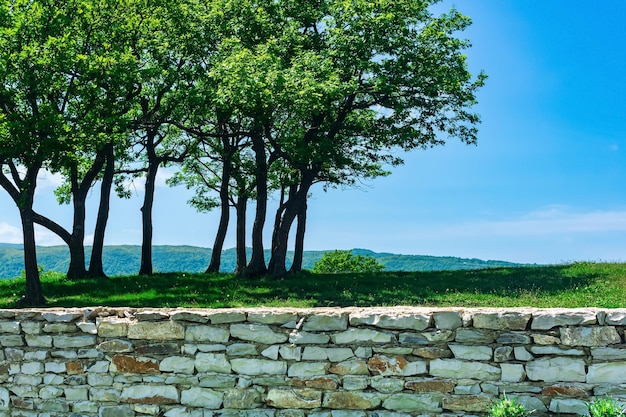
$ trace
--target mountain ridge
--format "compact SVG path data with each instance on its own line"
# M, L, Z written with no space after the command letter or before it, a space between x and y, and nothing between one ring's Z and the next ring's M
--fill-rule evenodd
M388 271L425 271L471 269L478 269L494 267L512 267L523 265L511 262L495 260L484 260L473 258L462 258L450 256L407 255L384 252L375 252L369 249L355 248L353 254L369 255L383 263ZM187 245L154 245L153 250L153 263L155 272L203 272L208 265L212 249ZM138 245L110 245L104 247L103 260L105 272L109 275L135 275L139 269L142 248ZM0 278L12 278L20 276L23 266L23 252L21 244L0 243ZM39 246L37 250L38 264L47 271L66 272L69 262L69 253L66 246ZM222 252L221 272L233 272L236 263L235 248L230 248ZM333 250L321 250L317 251L304 251L303 269L312 269L314 263L322 257L324 253ZM91 247L86 247L86 257L89 262ZM293 253L288 252L288 259L292 259ZM269 251L266 251L266 258L269 259ZM248 259L252 249L248 249Z

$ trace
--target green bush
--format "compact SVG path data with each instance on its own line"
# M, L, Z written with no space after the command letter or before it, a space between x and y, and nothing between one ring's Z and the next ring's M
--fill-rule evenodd
M370 255L354 255L352 251L338 250L324 253L321 259L314 264L313 269L313 273L326 274L349 273L367 273L380 272L386 267Z
M532 411L526 411L525 406L519 403L513 398L508 398L505 393L501 398L493 402L491 406L487 410L491 417L525 417L532 413Z
M626 410L623 405L619 404L618 402L611 398L599 398L587 404L589 411L590 417L620 417L624 415Z

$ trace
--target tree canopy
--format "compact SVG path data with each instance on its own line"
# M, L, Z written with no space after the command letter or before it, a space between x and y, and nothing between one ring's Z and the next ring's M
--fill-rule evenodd
M476 144L479 116L471 111L486 75L469 73L465 54L470 42L457 36L470 25L470 19L454 9L438 16L431 11L435 0L318 0L303 3L290 0L172 0L136 1L71 0L61 6L38 0L2 0L0 10L0 185L11 194L21 213L25 239L25 257L28 303L44 302L38 283L33 222L40 223L64 237L73 259L68 276L84 275L84 196L99 178L103 180L97 236L103 239L113 176L146 175L146 192L142 209L144 237L140 273L151 274L152 200L157 169L165 163L183 164L175 182L199 190L190 203L201 210L219 206L222 215L209 270L218 270L221 249L232 206L237 218L238 272L248 275L287 273L286 258L294 223L296 227L292 271L301 270L308 198L316 184L326 187L350 186L359 181L389 174L392 167L402 163L401 152L444 144L449 137ZM37 175L42 168L62 173L66 180L64 198L74 203L74 225L70 232L31 209ZM269 265L263 256L268 197L276 192L280 203L274 217ZM255 203L255 218L251 233L252 258L247 262L245 210L250 200Z

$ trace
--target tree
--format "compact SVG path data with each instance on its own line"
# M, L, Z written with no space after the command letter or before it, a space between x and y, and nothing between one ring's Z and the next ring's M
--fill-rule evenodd
M370 255L354 255L351 250L337 250L324 253L321 259L316 262L313 267L313 272L320 274L358 273L373 273L381 271L386 267Z

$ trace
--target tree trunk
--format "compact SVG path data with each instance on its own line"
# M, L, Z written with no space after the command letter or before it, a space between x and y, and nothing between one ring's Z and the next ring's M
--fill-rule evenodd
M223 247L227 232L230 215L229 184L230 182L230 158L226 157L224 160L222 168L222 175L219 194L220 196L220 203L221 215L216 236L212 250L210 263L205 272L206 273L215 273L219 272ZM227 152L228 143L226 138L223 138L224 152Z
M107 143L104 148L106 164L104 174L102 179L100 201L94 235L94 241L92 247L92 251L89 265L88 276L96 278L106 278L103 268L103 253L105 232L109 214L111 189L114 177L115 164L114 155L114 148L113 143Z
M259 135L252 138L252 147L255 153L256 168L255 177L257 195L256 202L255 217L252 232L252 252L250 262L242 272L243 276L259 276L267 273L263 241L263 234L267 211L268 187L267 183L268 179L268 170L263 140Z
M77 192L74 194L73 201L74 210L72 234L69 245L68 245L70 253L70 263L67 274L67 279L74 279L84 277L86 276L84 241L84 229L86 213L85 208L85 201L86 197Z
M295 243L294 256L292 265L290 269L290 273L300 272L302 269L304 246L304 240L306 228L307 202L306 203L306 197L300 211L297 216L297 226L295 239Z
M285 186L281 185L280 195L279 206L276 212L274 220L274 224L272 233L271 248L271 254L267 270L268 274L273 274L273 273L277 259L274 255L274 248L279 245L279 233L281 225L281 220L287 205L289 204L289 200L285 201Z
M32 210L32 199L29 207L25 207L20 210L24 242L24 260L26 284L25 287L25 294L18 302L18 307L35 306L39 306L45 304L45 300L42 289L40 279L37 261L33 211Z
M142 237L141 260L139 275L150 275L153 273L152 254L152 238L153 232L152 221L152 217L155 188L156 175L161 161L155 158L149 161L148 169L146 178L145 187L144 203L141 209L142 217Z
M235 273L238 274L242 272L246 267L247 260L246 247L246 220L247 202L248 198L245 196L238 196L236 204L236 214L237 218L236 235L236 264Z

